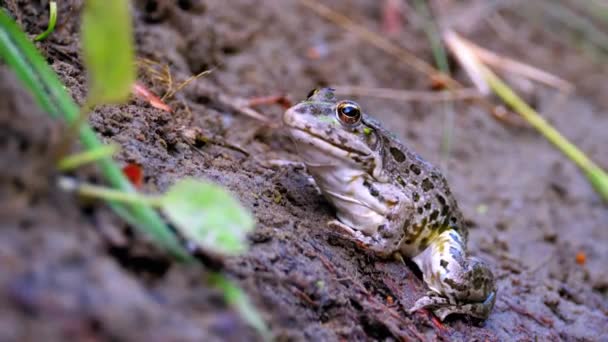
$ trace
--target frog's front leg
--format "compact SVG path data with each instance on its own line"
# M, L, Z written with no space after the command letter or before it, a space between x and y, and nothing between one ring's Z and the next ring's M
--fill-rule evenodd
M488 266L481 260L473 257L467 258L464 245L461 236L454 230L448 230L439 235L422 253L416 256L413 260L421 270L425 282L433 292L419 299L409 311L413 312L424 308L432 310L442 321L449 315L455 313L468 315L482 319L487 319L494 305L496 297L496 289L494 277Z
M356 230L338 220L332 220L327 223L332 232L342 239L353 242L363 249L370 251L376 255L382 257L388 257L397 251L397 247L387 248L387 243L382 239L378 239L378 235L372 236L367 235L360 230Z

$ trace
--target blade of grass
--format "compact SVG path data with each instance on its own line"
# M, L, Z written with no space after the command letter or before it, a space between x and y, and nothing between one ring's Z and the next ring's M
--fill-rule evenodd
M130 93L132 85L135 81L134 54L134 49L131 18L129 11L129 2L122 0L87 0L82 13L81 36L82 54L87 70L89 88L88 86L87 104L91 107L99 104L120 103L126 101Z
M251 303L245 292L230 280L220 273L212 273L210 277L210 282L216 287L223 291L226 302L234 307L248 324L258 331L264 340L265 341L271 341L271 336L265 323L261 318L259 313Z
M40 41L46 39L55 29L57 18L57 5L56 1L50 1L49 4L49 22L46 30L34 38L35 41Z
M444 74L451 78L447 54L437 27L434 21L430 10L425 0L418 0L414 2L416 10L422 18L424 23L423 27L431 46L436 66ZM448 173L448 161L450 156L452 139L454 127L454 107L452 102L443 102L442 105L444 116L443 129L441 145L441 162L443 171ZM454 88L448 88L447 92L454 91Z
M33 95L38 104L50 115L55 118L63 118L67 123L72 123L78 119L80 110L64 89L63 85L54 72L16 24L4 10L0 10L0 55L6 62ZM125 219L130 222L137 221L135 226L180 260L192 260L188 253L184 250L167 226L153 209L146 205L136 204L126 206L118 203L110 203L118 214L123 216L125 212L131 213ZM135 191L120 169L111 158L106 157L98 160L98 164L107 181L115 188L128 192ZM102 144L88 125L82 125L79 131L82 144L87 150L101 148Z
M501 99L518 113L529 123L540 132L553 144L582 170L594 188L607 203L608 201L608 174L586 156L583 152L570 142L524 101L507 85L495 74L481 63L479 67L482 71L490 87Z

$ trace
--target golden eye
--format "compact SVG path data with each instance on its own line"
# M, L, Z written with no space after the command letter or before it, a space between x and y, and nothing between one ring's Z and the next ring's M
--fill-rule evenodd
M354 126L358 125L361 121L362 113L361 115L361 110L358 104L354 102L350 101L341 101L336 107L336 115L340 122L348 126Z

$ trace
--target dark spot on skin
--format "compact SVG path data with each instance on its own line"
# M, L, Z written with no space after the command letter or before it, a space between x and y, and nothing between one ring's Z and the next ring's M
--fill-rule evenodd
M440 266L447 270L447 266L449 265L449 262L445 260L441 259L440 262Z
M426 210L430 210L431 208L431 204L432 203L429 202L425 203L424 208Z
M453 223L456 223L457 222L457 218L455 217L450 217L450 221Z
M478 289L482 288L485 282L485 280L483 277L483 275L478 272L476 272L472 275L473 279L473 288Z
M418 182L415 180L411 180L410 182L413 186L417 187L415 186L418 186Z
M428 245L428 238L426 237L422 239L421 240L419 245L419 249L421 250L424 250Z
M340 135L338 138L340 142L344 145L346 145L346 144L348 140L344 137Z
M358 163L362 162L361 161L361 158L355 155L353 157L352 155L352 160Z
M446 215L447 215L450 209L451 208L447 205L444 205L442 208L441 215L445 216Z
M445 199L442 195L438 194L436 195L437 199L441 205L445 205L446 204L446 200Z
M422 207L418 207L417 210L418 214L422 214L423 212L423 208Z
M430 215L429 220L432 221L436 220L439 214L439 211L437 210L433 210L433 211Z
M424 190L424 192L428 192L430 190L435 188L435 187L431 181L430 179L426 178L422 180L422 190Z
M312 128L309 124L306 124L305 127L306 130L310 131Z
M410 245L413 241L410 239L408 239L404 241L405 244Z
M378 190L372 187L371 189L370 187L370 194L374 197L378 197L379 193Z
M417 164L411 164L409 168L411 171L417 175L420 175L421 171Z
M404 232L408 232L407 231L411 223L410 220L406 220L403 225L402 227L402 231Z
M396 161L400 163L404 162L406 160L406 156L403 153L403 152L399 150L400 149L394 147L390 147L390 152L394 159Z
M447 223L447 218L439 225L440 229L438 229L438 234L441 234L446 231L450 229L453 229L453 227L450 227Z
M406 186L405 182L402 178L401 176L397 176L397 181L400 185L404 187Z
M450 278L445 278L444 281L447 284L454 289L455 289L462 292L466 291L469 285L471 284L460 284Z
M413 200L414 202L418 202L420 198L420 195L416 192L415 192L411 195L413 196Z

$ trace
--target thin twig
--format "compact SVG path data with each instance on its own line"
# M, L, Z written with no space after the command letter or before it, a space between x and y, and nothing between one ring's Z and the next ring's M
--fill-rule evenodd
M523 76L527 78L561 90L566 93L570 93L575 88L571 83L545 71L523 63L519 62L507 57L498 55L491 51L481 47L463 38L452 31L447 30L445 33L446 41L456 39L467 46L476 56L480 61L490 66Z
M190 76L189 78L178 85L173 89L171 88L172 84L172 80L171 75L168 71L167 74L169 75L167 81L169 85L169 89L166 94L162 96L161 100L165 101L164 100L169 98L182 89L187 85L197 79L203 76L205 76L209 74L213 71L213 69L209 69L202 72L196 75Z

